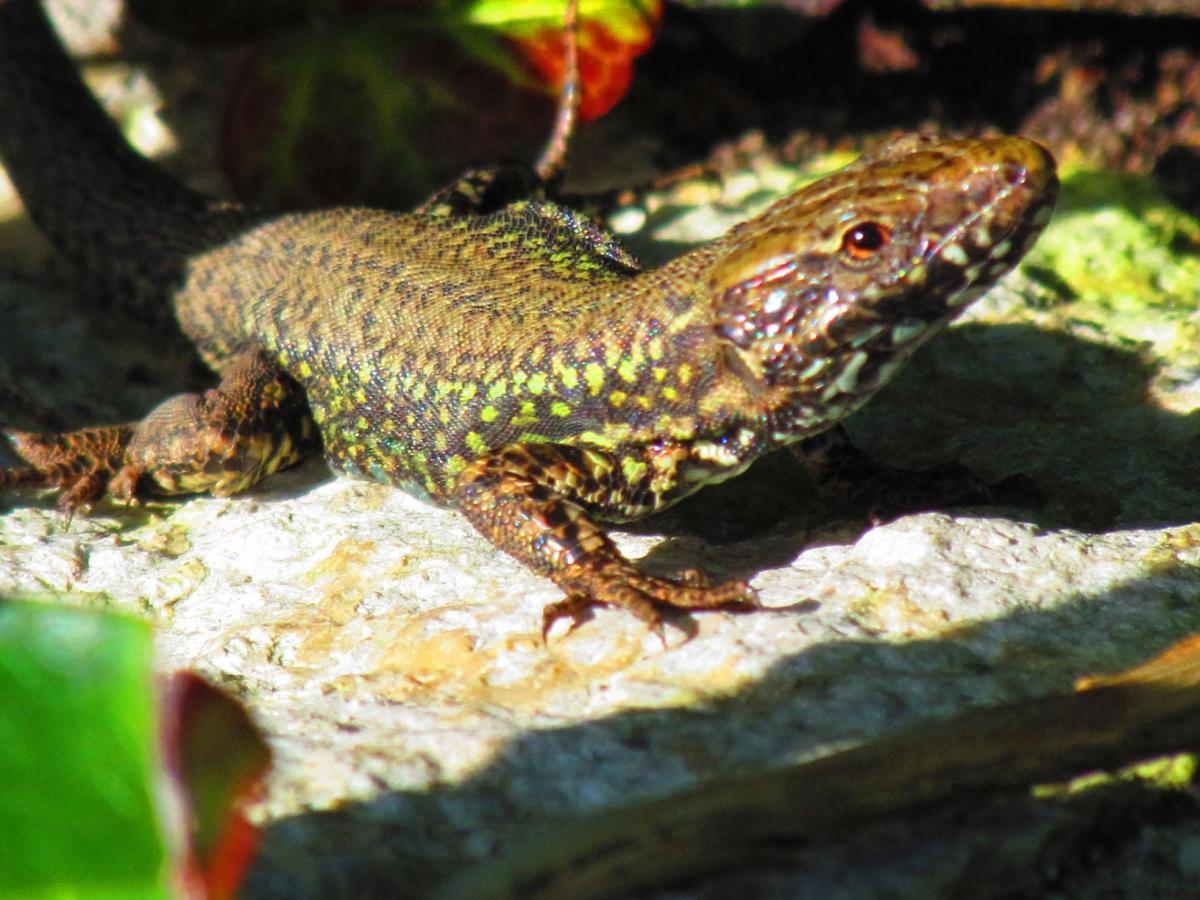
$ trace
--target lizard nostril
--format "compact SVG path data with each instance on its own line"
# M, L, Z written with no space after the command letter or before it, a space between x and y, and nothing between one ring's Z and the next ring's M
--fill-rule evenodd
M1011 165L1004 168L1004 179L1010 186L1016 186L1022 183L1026 180L1026 170L1024 166Z

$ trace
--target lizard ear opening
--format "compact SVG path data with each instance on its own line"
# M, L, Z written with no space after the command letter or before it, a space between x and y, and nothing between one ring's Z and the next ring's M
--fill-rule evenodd
M726 369L737 377L749 390L752 395L761 395L766 387L762 374L755 372L739 350L730 343L722 342L721 346L722 358Z

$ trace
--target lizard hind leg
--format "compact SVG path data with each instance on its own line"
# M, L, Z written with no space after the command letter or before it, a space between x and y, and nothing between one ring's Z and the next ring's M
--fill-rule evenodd
M591 605L621 607L642 620L661 636L662 609L757 608L757 594L745 581L713 583L693 570L676 580L646 574L624 556L584 507L604 507L603 496L621 490L611 483L613 471L621 471L597 452L553 444L508 446L477 459L462 472L455 490L454 503L491 542L555 583L566 592L566 599L546 606L543 622L544 635L559 617L570 616L577 623L586 618Z
M518 162L505 162L470 169L463 173L453 182L435 193L416 209L417 213L437 218L445 218L490 214L520 200L542 197L544 190L544 184L532 167Z
M220 385L202 394L180 394L163 402L137 425L127 453L128 462L113 488L115 496L132 496L140 486L164 494L203 493L225 496L245 490L266 476L298 462L317 445L317 434L302 388L261 351L244 351L224 373Z
M265 476L300 460L318 441L302 388L259 351L244 352L226 371L219 386L202 394L179 394L164 401L140 422L54 434L9 432L11 445L28 465L0 470L0 488L25 486L58 488L60 506L69 513L106 495L127 502L144 493L173 494L206 492L221 496L247 489Z
M520 200L531 198L541 199L556 194L564 172L571 139L575 131L582 92L578 46L578 0L566 0L563 36L563 70L553 128L538 159L532 166L512 161L471 169L463 173L458 180L437 192L417 208L416 212L437 217L445 217L489 214Z

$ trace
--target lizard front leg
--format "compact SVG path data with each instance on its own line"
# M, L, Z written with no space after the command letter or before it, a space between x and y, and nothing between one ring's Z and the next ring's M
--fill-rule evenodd
M167 399L139 422L60 433L7 432L12 446L28 465L0 470L0 488L20 486L53 488L61 491L59 505L68 513L107 494L125 502L143 493L177 494L207 492L222 496L245 490L265 476L300 460L316 443L316 434L302 389L261 351L246 351L226 371L219 386L202 394L182 394Z
M620 509L619 497L628 496L632 506L643 493L640 486L623 482L622 466L610 454L555 444L509 445L475 460L461 473L454 491L454 503L491 542L539 573L547 576L566 592L567 598L544 608L542 632L546 633L558 617L569 616L578 621L594 603L624 608L647 623L661 636L661 608L708 609L730 606L757 607L757 593L743 580L710 585L700 573L689 572L674 580L647 575L622 555L588 510Z
M985 482L960 463L951 462L920 470L903 469L880 463L853 444L839 423L825 432L788 446L790 452L808 471L820 493L841 507L848 506L861 508L872 522L882 522L902 514L962 505L1004 503L1034 507L1041 501L1037 489L1027 476L1015 475L994 484Z

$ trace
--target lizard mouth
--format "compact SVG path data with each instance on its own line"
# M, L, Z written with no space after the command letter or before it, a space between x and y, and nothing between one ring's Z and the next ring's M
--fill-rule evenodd
M1010 270L1030 249L1051 217L1058 189L1054 160L1041 145L1023 138L1011 137L980 140L964 154L974 161L967 173L959 179L934 179L928 198L926 227L931 235L926 252L926 282L924 290L932 317L955 316Z

